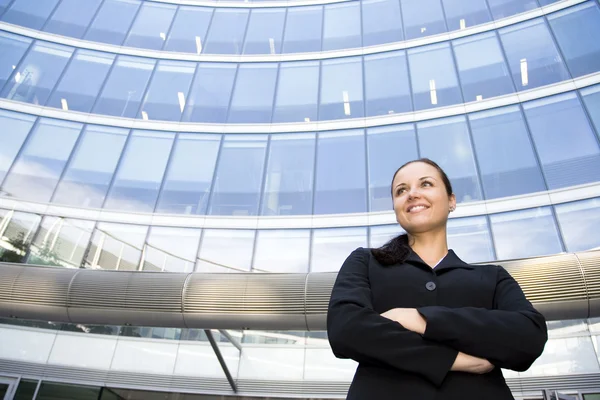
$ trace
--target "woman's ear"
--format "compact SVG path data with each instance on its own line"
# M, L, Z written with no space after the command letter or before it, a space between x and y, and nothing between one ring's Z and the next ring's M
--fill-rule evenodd
M456 207L456 198L455 194L453 194L449 196L449 210L452 211L450 212L455 211Z

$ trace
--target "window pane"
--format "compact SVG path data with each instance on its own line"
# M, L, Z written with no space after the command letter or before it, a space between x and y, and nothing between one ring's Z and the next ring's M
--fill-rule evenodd
M315 52L321 50L321 39L323 15L323 6L316 7L292 7L288 9L283 48L283 53Z
M286 230L264 230L258 232L253 267L254 270L276 273L304 273L308 272L310 244L310 230L284 229Z
M58 3L58 0L46 0L42 1L36 0L15 0L2 17L3 21L37 30L41 29L45 22L52 12Z
M376 55L369 55L364 58L365 78L366 105L367 117L374 116L408 112L412 111L412 102L407 67L406 55L404 51L400 52L387 53Z
M44 105L68 61L71 56L73 49L48 43L38 42L32 48L18 68L16 73L13 79L7 83L2 93L2 97L14 100L36 104Z
M362 65L362 61L360 57L351 57L337 60L327 60L322 62L321 81L321 92L319 112L319 121L349 118L359 118L364 116Z
M44 27L45 31L61 35L81 38L84 34L100 4L102 0L88 0L84 1L78 0L62 0L50 19Z
M578 337L574 337L550 339L546 344L542 354L528 370L519 374L524 377L535 375L558 376L572 374L598 373L599 369L597 356L595 352L591 337L587 336L582 336ZM567 397L559 396L560 400Z
M413 94L414 94L414 104L415 110L419 110L437 107L446 106L463 102L454 65L454 61L448 44L439 44L410 50L408 51Z
M147 271L162 271L188 273L194 270L201 232L199 229L194 229L163 227L151 227L147 241L145 256L143 269Z
M97 269L136 271L139 267L143 244L146 238L148 228L145 226L118 224L100 222L97 226L92 238L92 242L85 261L86 267Z
M227 63L222 64L218 63L200 63L197 68L196 75L193 82L185 111L182 120L186 122L202 122L223 123L227 121L227 115L237 69L237 64Z
M596 72L600 70L600 44L597 40L600 35L600 10L597 4L590 1L579 6L569 8L560 12L549 15L548 19L562 53L566 57L566 62L573 77L576 77Z
M512 106L473 114L469 116L474 143L482 178L483 187L486 199L508 197L547 190L535 155L523 117L518 106Z
M163 46L170 26L176 11L176 6L146 2L143 2L140 10L124 44L126 46L145 48L160 50Z
M591 87L581 90L581 94L589 115L596 129L596 133L600 139L600 84L595 86Z
M498 259L509 259L539 256L560 253L562 249L555 222L549 207L541 207L534 209L516 211L492 215L490 216L496 251Z
M217 173L211 201L209 215L257 215L262 184L267 140L267 135L230 135L225 138L219 159Z
M82 265L82 261L90 239L95 223L92 221L84 221L46 216L42 221L36 237L33 241L27 260L28 264L59 266L70 268L78 268Z
M10 211L0 210L0 221L4 227L0 232L0 262L7 262L20 263L24 262L24 258L39 224L41 217L35 214Z
M542 166L548 186L550 190L587 183L600 181L600 151L597 140L582 109L580 102L574 93L564 94L530 102L524 104L525 113Z
M317 121L318 103L319 62L287 62L280 64L279 79L277 86L277 93L273 118L273 122L302 122Z
M326 5L324 9L323 38L323 46L322 50L326 51L329 50L355 48L361 47L361 32L360 9L360 2L353 1L353 2Z
M393 204L391 194L391 184L394 173L400 166L409 161L419 158L418 155L416 139L414 128L412 124L385 127L371 128L367 129L369 177L370 211L389 211L393 209Z
M216 161L220 143L220 135L180 134L176 143L156 211L163 212L185 214L205 214Z
M469 102L476 101L515 92L509 70L506 64L497 38L495 33L486 33L454 41L453 45L465 101Z
M442 0L444 10L449 31L453 31L482 24L491 21L491 16L485 0L471 0L467 1L461 0Z
M536 0L488 0L491 11L493 16L496 20L518 14L538 7Z
M447 31L442 6L440 0L402 0L402 11L404 23L405 35L406 39L413 39L442 33Z
M316 190L314 204L314 214L329 214L367 212L366 200L367 196L366 189L365 143L363 130L353 130L324 133L319 133L318 142L316 173Z
M13 0L0 0L0 16L5 11L7 7L12 1Z
M261 215L310 215L312 211L313 189L313 176L315 148L315 134L295 134L287 134L272 135L268 158L266 178Z
M277 64L250 64L246 63L239 66L238 72L229 113L228 122L233 123L267 123L271 122L275 86L277 75Z
M4 111L0 111L0 125L3 129L0 129L0 143L3 143L0 147L0 183L1 183L13 162L19 150L23 144L32 126L35 121L35 117L30 116L23 114Z
M550 33L542 18L501 29L500 36L506 53L513 78L517 90L525 90L562 81L570 78L568 73L557 50Z
M153 76L146 94L141 108L140 117L146 120L157 120L180 121L185 105L191 82L194 75L196 64L185 62L179 62L159 61L156 71Z
M180 6L173 23L164 49L169 51L193 53L198 54L202 53L202 47L206 40L207 32L212 16L212 9L193 6Z
M63 121L46 119L41 119L30 136L11 171L7 176L2 189L10 196L38 202L48 202L69 157L82 127L80 124Z
M117 174L104 207L109 209L126 210L141 212L153 212L173 141L174 135L167 133L158 133L147 131L133 131L118 169ZM149 153L153 157L148 157Z
M36 399L41 400L52 400L58 398L66 398L74 400L95 400L99 398L101 389L100 387L76 385L72 384L58 383L43 381L40 386Z
M10 77L31 43L31 40L4 32L0 32L0 48L3 50L0 53L0 88L4 87L4 86Z
M597 225L600 220L600 198L592 199L558 205L555 206L557 217L565 244L567 251L572 252L584 251L594 249L600 247L600 237L597 233Z
M93 106L99 91L114 60L114 55L83 50L78 50L69 65L51 97L46 105L52 107L83 112L89 112Z
M52 200L55 203L66 204L79 207L101 208L129 132L125 129L96 126L87 126L61 181Z
M494 261L493 247L491 242L491 238L487 222L486 217L482 216L480 217L456 218L449 219L447 228L448 236L448 244L449 248L453 249L461 259L468 263Z
M469 131L464 117L451 117L417 124L418 134L418 141L422 157L427 157L438 163L450 178L458 202L464 202L482 200L482 196L470 139Z
M198 257L199 259L196 267L196 271L203 272L223 272L250 271L254 244L255 231L251 230L229 230L205 229L202 240ZM235 248L235 252L230 250Z
M393 225L372 226L369 228L370 234L370 247L377 248L382 246L392 239L405 232L398 223Z
M253 9L251 13L248 28L245 39L244 49L243 54L277 54L281 53L282 36L286 10L282 8L275 8L271 9Z
M215 9L204 52L211 54L241 54L244 36L249 14L249 10L225 9Z
M363 44L363 46L368 46L401 41L404 39L402 27L402 20L399 0L365 0L361 2L362 4Z
M367 229L364 227L356 228L315 229L313 232L313 240L311 258L311 272L338 272L343 263L353 250L359 247L367 247Z
M85 36L86 40L101 42L118 45L122 44L141 3L135 0L105 0Z
M119 56L110 74L94 108L93 113L112 115L115 116L133 118L137 116L138 110L147 85L155 65L155 61L142 58Z

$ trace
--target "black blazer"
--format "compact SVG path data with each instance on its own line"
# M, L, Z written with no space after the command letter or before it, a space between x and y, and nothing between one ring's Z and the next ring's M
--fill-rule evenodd
M540 356L547 340L547 330L544 317L533 308L517 283L504 268L494 265L472 266L460 260L452 249L434 270L412 251L405 263L387 267L380 265L368 249L359 248L350 254L342 266L332 291L327 318L328 339L337 358L353 358L359 365L348 393L347 400L385 400L389 399L426 400L507 400L513 397L505 382L500 367L523 372ZM423 336L405 329L399 324L379 315L395 307L416 308L427 320L426 331ZM449 371L459 351L488 360L497 367L490 373L481 375Z

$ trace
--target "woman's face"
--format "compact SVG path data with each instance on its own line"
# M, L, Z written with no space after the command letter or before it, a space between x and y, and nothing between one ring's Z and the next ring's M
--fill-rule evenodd
M422 233L435 230L446 225L450 209L455 207L456 199L454 195L448 196L447 191L440 174L436 168L423 162L414 162L401 169L394 178L392 185L393 202L396 219L405 231L412 234Z

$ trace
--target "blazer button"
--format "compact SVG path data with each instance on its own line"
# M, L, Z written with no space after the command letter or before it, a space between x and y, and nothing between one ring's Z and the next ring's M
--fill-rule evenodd
M436 289L436 285L435 283L430 281L426 283L426 289L430 291L434 291Z

